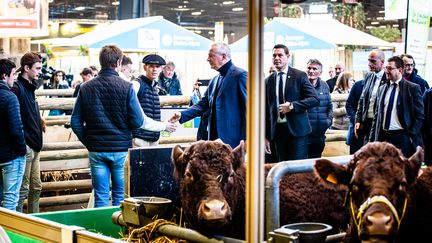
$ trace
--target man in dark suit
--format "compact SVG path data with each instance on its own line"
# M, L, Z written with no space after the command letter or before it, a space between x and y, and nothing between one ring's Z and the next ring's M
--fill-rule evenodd
M327 80L326 82L328 85L330 89L330 94L333 91L336 84L336 82L338 78L339 74L345 71L345 67L343 63L341 62L337 62L334 69L335 71L335 76Z
M302 159L308 158L308 136L312 131L306 110L319 105L319 100L314 88L308 79L306 73L288 66L289 50L285 45L278 44L273 47L273 63L277 71L271 75L266 80L266 138L265 145L266 153L271 153L275 152L279 161ZM275 142L275 151L271 151L270 146L270 142Z
M385 85L379 87L377 99L377 107L373 121L371 133L371 141L385 141L391 143L401 150L406 157L410 157L414 152L417 146L422 146L423 142L421 132L422 123L424 118L424 106L420 86L402 78L404 63L402 59L398 56L394 56L388 59L388 63L386 67L386 72L388 79Z
M366 144L369 140L371 128L376 106L376 99L378 92L378 87L386 82L386 76L383 69L385 54L384 56L384 52L378 49L376 49L371 51L368 57L368 64L370 72L367 73L364 78L364 85L362 93L359 100L358 105L357 111L355 117L355 122L354 133L356 138L361 139L361 135L363 135L364 144Z
M240 141L246 139L246 90L247 72L244 70L235 66L231 60L231 52L229 46L224 43L215 43L210 48L207 59L212 69L216 70L220 73L211 79L208 87L201 100L196 104L184 111L175 113L170 120L172 122L178 121L183 123L196 117L201 116L207 112L208 116L208 140L214 140L219 138L225 143L234 148L240 143Z

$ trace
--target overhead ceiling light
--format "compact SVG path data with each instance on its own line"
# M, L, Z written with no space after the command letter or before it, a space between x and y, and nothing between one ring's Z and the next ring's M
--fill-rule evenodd
M235 12L243 11L243 8L241 7L235 7L237 8L232 8L232 11Z
M85 9L85 7L84 6L81 6L77 7L73 10L80 11L81 11Z
M376 21L369 23L372 25L378 25L380 23Z
M115 1L111 3L112 5L116 6L120 5L120 2L119 1Z
M221 3L224 5L231 5L235 3L235 1L225 1Z
M196 16L201 15L201 12L199 11L195 11L197 12L191 12L191 15Z

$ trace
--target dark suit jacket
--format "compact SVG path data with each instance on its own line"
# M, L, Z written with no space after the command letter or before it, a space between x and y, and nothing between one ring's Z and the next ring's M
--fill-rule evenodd
M277 134L281 136L301 137L307 135L312 132L307 113L307 110L319 105L319 100L314 88L308 79L306 73L296 69L289 67L286 77L287 78L284 93L285 100L292 103L295 108L286 114L287 123L288 127L287 134ZM276 127L279 114L277 105L276 94L276 71L266 79L266 138L271 141L275 139L276 135Z
M424 118L424 106L420 86L406 80L402 79L399 84L399 94L397 98L397 112L398 118L404 130L407 131L415 148L423 145L423 141L421 133L421 129ZM372 125L371 134L371 141L378 141L378 135L382 129L384 116L384 101L389 85L390 84L379 86L377 101L377 109L376 109Z
M376 76L376 74L372 72L368 72L365 76L364 81L364 87L358 103L357 114L356 112L355 122L358 123L362 123L366 120L370 101L373 88L374 84L374 79ZM381 80L380 86L386 83L386 75L385 72ZM377 103L375 101L374 112L375 112Z
M232 65L229 69L225 77L216 99L216 124L219 137L223 142L228 144L234 149L240 142L240 140L246 140L246 91L247 71ZM181 118L179 122L183 123L198 116L201 116L208 111L208 131L209 131L213 114L212 113L213 99L215 87L220 76L218 75L211 79L208 87L201 100L196 104L186 110L181 112Z

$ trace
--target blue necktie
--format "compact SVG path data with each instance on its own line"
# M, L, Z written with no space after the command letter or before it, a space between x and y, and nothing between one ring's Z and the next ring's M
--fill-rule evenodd
M279 105L285 103L284 100L283 83L283 72L279 72L279 80L278 95ZM279 114L281 119L285 118L284 117L284 114L280 113Z
M392 90L390 95L389 102L387 107L385 121L384 126L384 130L389 130L390 123L394 100L395 98L396 87L397 89L396 83L394 83L390 86L392 86Z

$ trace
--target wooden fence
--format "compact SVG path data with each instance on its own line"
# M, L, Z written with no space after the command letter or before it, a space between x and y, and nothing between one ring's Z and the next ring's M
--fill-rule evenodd
M42 184L44 194L55 194L52 196L42 197L40 201L41 211L53 211L85 207L90 197L90 192L92 187L90 177L88 153L83 144L77 140L71 131L63 128L63 124L70 121L70 116L49 116L44 118L48 127L45 136L43 148L40 154L41 172L44 174L49 174L55 171L69 172L73 175L76 171L77 174L85 174L80 178L69 175L67 180L49 181ZM50 110L54 109L67 110L72 110L75 99L71 97L73 90L37 90L38 102L41 110ZM189 97L185 96L160 96L162 106L179 105L189 105ZM196 140L195 136L186 136L184 137L174 137L170 138L162 137L160 141L161 147L165 144L182 144L192 142ZM346 131L328 131L326 143L330 144L335 141L339 145L346 137ZM54 133L57 137L61 132L62 137L56 141L51 141L49 133ZM332 95L332 99L337 100L346 100L347 95ZM66 96L70 98L46 98L41 96ZM340 146L336 144L335 148Z

